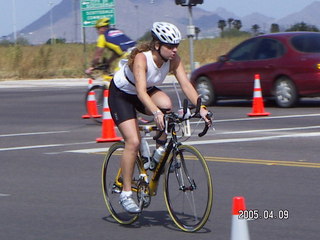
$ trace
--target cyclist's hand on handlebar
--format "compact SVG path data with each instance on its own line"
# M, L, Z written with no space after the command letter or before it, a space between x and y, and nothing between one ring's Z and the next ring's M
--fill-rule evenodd
M89 67L89 68L85 70L85 73L89 75L91 75L94 69L94 67Z
M200 110L200 115L204 120L209 127L212 125L212 113L208 111L206 107L201 107Z
M153 112L154 118L154 120L157 126L160 130L163 130L165 126L164 123L164 115L160 110L156 110L158 111Z

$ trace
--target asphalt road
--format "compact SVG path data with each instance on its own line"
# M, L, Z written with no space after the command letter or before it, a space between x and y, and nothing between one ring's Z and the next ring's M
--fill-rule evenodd
M214 181L214 205L210 218L202 231L192 234L184 233L177 229L167 213L160 184L158 194L136 223L130 226L121 226L111 218L105 206L101 190L100 176L103 154L111 143L96 143L95 139L101 136L101 127L90 120L85 120L80 117L84 114L83 95L86 89L84 84L76 87L72 84L61 86L31 86L25 83L5 85L0 83L1 109L0 147L0 239L49 240L56 239L71 240L104 239L186 239L229 239L232 225L231 216L232 197L237 196L244 196L248 210L257 210L262 217L265 212L274 214L278 219L264 218L247 222L251 239L268 240L314 240L319 238L319 159L320 122L319 99L304 100L297 108L285 109L276 108L272 103L266 103L266 110L272 114L268 117L252 118L247 117L247 113L251 112L251 101L224 101L215 107L211 107L215 115L215 131L211 131L203 138L192 137L185 142L195 146L206 156ZM165 88L176 101L176 96L171 85ZM289 213L289 219L279 219L284 210ZM191 124L196 133L201 131L201 125Z

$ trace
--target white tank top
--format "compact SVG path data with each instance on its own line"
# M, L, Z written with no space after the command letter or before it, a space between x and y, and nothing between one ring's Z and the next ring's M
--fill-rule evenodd
M146 75L147 81L147 88L160 85L162 84L166 77L169 72L170 66L170 61L164 62L162 66L159 69L155 63L153 59L152 53L151 51L143 52L143 53L146 57L147 63L147 71ZM114 76L114 80L113 80L116 86L121 90L129 94L136 94L135 81L136 83L134 76L132 72L127 64L124 64L120 69L120 70L116 72Z

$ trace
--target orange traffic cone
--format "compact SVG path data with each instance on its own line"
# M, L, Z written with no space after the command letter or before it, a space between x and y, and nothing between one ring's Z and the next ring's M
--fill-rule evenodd
M246 210L244 197L235 197L233 198L232 217L232 223L231 236L231 240L249 240L250 238L246 219L239 216L241 212Z
M261 90L260 79L260 75L258 74L255 75L254 86L254 91L252 112L247 114L247 115L251 117L260 116L267 116L271 114L268 112L264 112L264 106L262 94Z
M83 115L82 118L85 119L92 118L90 117L97 118L101 118L102 116L102 115L98 113L98 109L95 96L95 92L94 91L90 91L88 95L87 101L86 104L88 112L88 113ZM90 78L88 82L88 89L90 89L91 88L93 84L93 80Z
M105 90L104 93L104 105L103 112L102 131L102 137L95 140L98 142L109 142L118 141L122 140L122 138L117 136L115 130L114 123L110 113L109 105L108 104L109 90Z

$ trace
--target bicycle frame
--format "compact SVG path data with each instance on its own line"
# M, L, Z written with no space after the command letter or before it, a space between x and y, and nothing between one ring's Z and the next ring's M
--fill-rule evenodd
M180 143L177 140L175 129L174 126L171 132L171 137L169 142L166 148L164 155L161 159L156 168L151 178L151 180L149 184L150 194L151 196L155 196L157 193L157 189L160 177L163 172L165 168L165 166L173 149L177 147Z
M156 196L158 187L159 180L165 168L165 166L173 149L182 144L178 142L176 134L175 127L173 126L171 130L171 136L168 144L167 145L164 155L160 160L160 162L158 163L156 168L151 176L151 180L149 181L147 175L148 177L147 171L143 166L140 153L138 158L136 162L138 166L141 178L144 178L144 181L149 184L148 185L150 192L149 191L150 196ZM122 188L123 183L118 180L121 179L121 169L120 167L116 176L115 183L118 187ZM134 181L132 184L132 190L133 192L137 192L136 184Z

